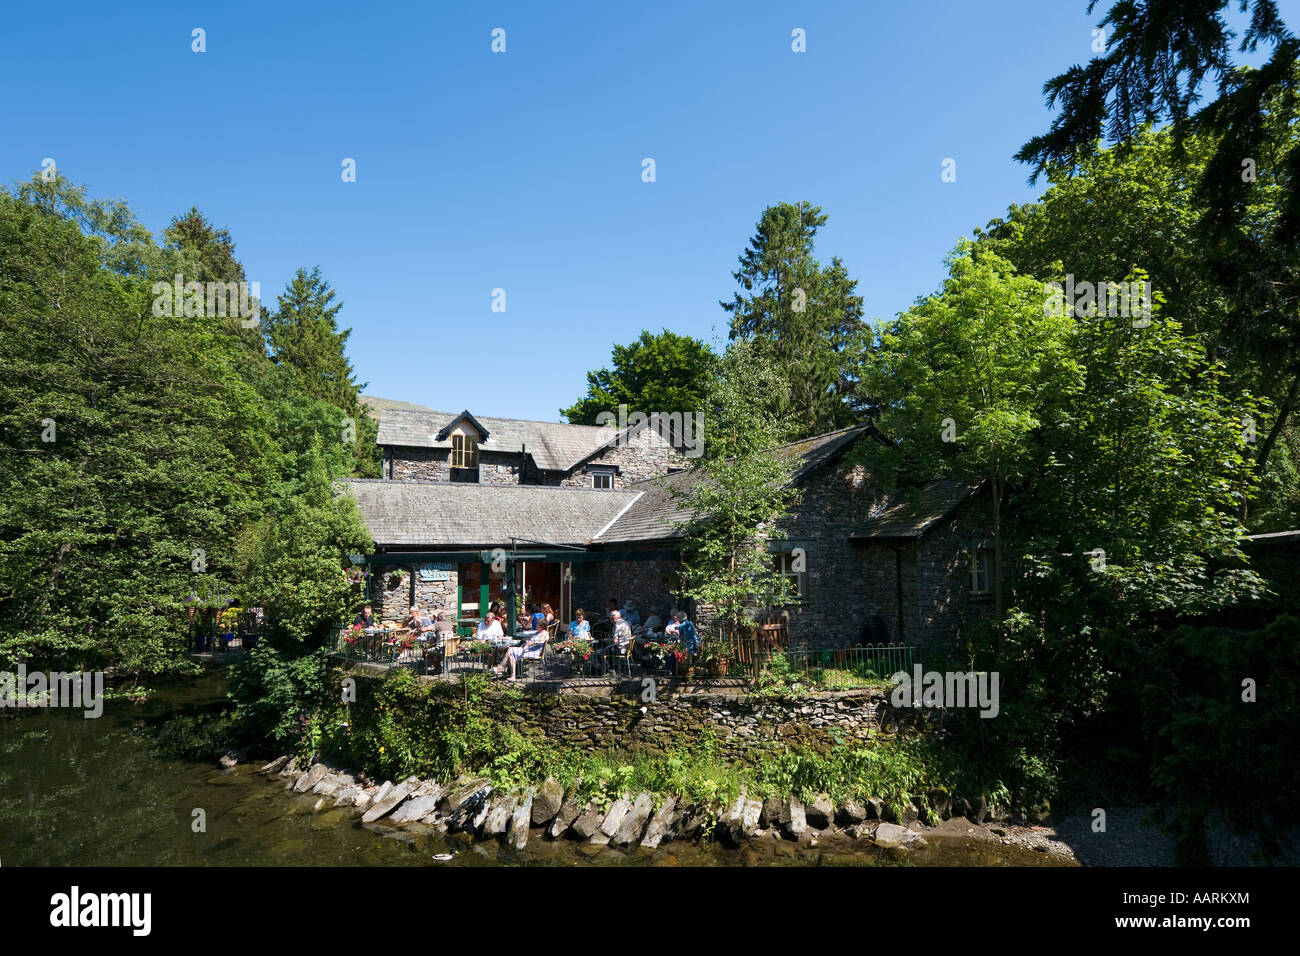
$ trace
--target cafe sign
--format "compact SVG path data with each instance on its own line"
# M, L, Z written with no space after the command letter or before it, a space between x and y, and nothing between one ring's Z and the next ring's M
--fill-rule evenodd
M449 582L453 565L449 563L430 563L420 567L418 574L420 582Z

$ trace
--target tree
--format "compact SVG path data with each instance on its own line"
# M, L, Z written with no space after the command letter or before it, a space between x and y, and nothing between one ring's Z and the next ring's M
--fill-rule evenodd
M1145 125L1168 120L1177 158L1183 160L1187 137L1200 134L1212 148L1194 178L1202 211L1197 222L1198 238L1217 280L1231 292L1230 322L1239 342L1276 382L1263 393L1273 399L1275 413L1255 455L1255 470L1262 473L1300 398L1300 192L1293 187L1300 165L1300 141L1294 125L1295 97L1300 85L1300 42L1286 27L1273 0L1241 0L1241 9L1250 11L1249 24L1239 47L1242 52L1272 46L1272 56L1256 70L1234 64L1231 47L1235 38L1221 15L1231 0L1202 0L1190 8L1184 0L1123 0L1114 4L1099 26L1111 33L1105 53L1048 81L1043 88L1049 106L1062 105L1048 132L1027 142L1016 158L1034 165L1034 177L1055 167L1071 173L1102 147L1103 134L1123 151L1139 138ZM1216 98L1195 112L1205 82L1216 79ZM1270 169L1273 189L1259 182L1260 168Z
M636 341L628 345L614 345L612 352L612 366L587 373L588 390L586 395L567 408L560 409L560 413L572 424L597 425L602 412L617 414L620 405L626 404L630 411L653 412L692 412L698 410L717 366L718 358L705 342L664 329L656 335L644 330Z
M1009 481L1024 478L1031 460L1028 435L1041 425L1040 410L1079 385L1082 371L1070 348L1071 318L1044 307L1043 283L1031 277L1017 275L1007 261L964 240L948 260L950 274L941 292L920 302L885 329L872 373L874 390L883 398L882 430L897 441L918 475L953 473L985 477L992 499L994 611L1000 619L1003 608L1003 560L1002 509Z
M309 273L301 267L278 298L278 308L265 321L265 332L275 363L296 369L305 391L349 413L360 411L359 395L362 387L355 383L353 369L344 351L351 329L339 331L335 319L343 303L332 304L336 294L321 274L318 266Z
M774 452L782 436L782 425L766 408L766 396L787 386L782 371L750 343L734 343L723 357L706 399L706 431L702 454L690 472L691 480L681 485L669 485L670 492L693 517L683 524L682 572L686 580L685 594L716 613L733 634L754 623L751 611L764 597L782 601L787 595L788 582L776 572L766 542L781 535L776 523L788 514L801 493L789 484L795 462Z
M818 206L782 203L766 208L733 276L744 292L736 292L732 301L719 303L731 314L730 337L733 341L756 341L786 372L787 387L781 396L781 417L788 420L794 430L806 435L828 431L852 423L853 411L848 399L855 391L853 355L868 332L862 320L862 300L839 257L824 268L814 256L814 235L828 219Z

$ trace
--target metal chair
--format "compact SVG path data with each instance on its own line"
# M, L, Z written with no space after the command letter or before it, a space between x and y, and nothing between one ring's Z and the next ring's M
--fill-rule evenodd
M607 650L607 654L610 660L612 669L618 670L618 661L622 660L625 664L629 679L631 675L632 663L636 645L636 639L634 635L624 647L620 648L617 642L613 643Z

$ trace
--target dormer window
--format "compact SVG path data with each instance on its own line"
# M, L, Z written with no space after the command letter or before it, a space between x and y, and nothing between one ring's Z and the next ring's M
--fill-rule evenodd
M479 470L478 441L474 436L462 433L451 434L450 477L451 481L470 482L479 482Z

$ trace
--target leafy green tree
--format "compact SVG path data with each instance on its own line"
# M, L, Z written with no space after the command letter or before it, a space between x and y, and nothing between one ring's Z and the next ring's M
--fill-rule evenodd
M1300 399L1300 193L1293 185L1300 164L1300 142L1295 123L1296 92L1300 87L1300 42L1287 27L1274 0L1241 0L1241 9L1251 13L1239 50L1272 49L1265 65L1251 69L1233 62L1233 35L1222 14L1231 0L1205 0L1190 7L1181 0L1122 0L1114 4L1099 26L1109 34L1105 53L1048 81L1043 89L1049 106L1061 106L1047 133L1032 138L1016 155L1034 166L1034 175L1054 169L1073 172L1103 147L1103 137L1124 152L1140 138L1145 125L1166 121L1183 173L1195 186L1200 211L1196 221L1199 248L1218 283L1228 291L1230 344L1223 338L1217 343L1247 356L1270 382L1257 392L1273 400L1272 417L1255 453L1255 470L1263 472ZM1197 161L1184 163L1186 140L1199 134L1207 148ZM1214 99L1195 110L1210 79L1216 80Z
M795 463L786 456L773 453L783 435L782 423L765 407L768 396L786 387L784 372L750 343L736 342L726 352L706 397L704 452L692 468L690 481L668 486L675 499L694 516L681 526L685 536L681 559L686 595L712 611L733 634L754 623L752 613L758 602L770 597L778 603L787 596L788 582L776 572L766 541L782 536L777 524L799 500L800 492L789 484Z
M765 209L733 275L742 290L729 302L719 303L731 314L730 339L757 341L786 372L786 389L780 396L780 414L801 434L823 433L853 422L851 398L856 392L854 357L869 332L862 320L862 300L842 261L836 256L829 266L822 266L815 257L814 241L817 231L828 219L818 206L781 203Z
M229 589L230 539L243 522L258 514L267 471L259 450L268 439L266 410L255 390L240 378L240 349L221 324L205 318L154 317L150 280L174 264L121 207L90 203L76 186L44 183L0 197L0 549L0 657L156 672L175 667L185 637L176 624L192 591Z
M620 405L627 405L630 412L692 412L698 410L716 368L718 358L705 342L664 329L656 335L644 330L636 341L628 345L614 345L612 352L612 366L587 373L588 390L585 396L560 412L571 424L599 425L601 413L617 414Z
M882 399L881 430L897 440L919 476L952 473L985 477L991 494L994 553L994 603L999 618L1003 608L1003 542L1002 511L1009 481L1024 479L1031 463L1029 435L1042 424L1041 410L1078 386L1083 372L1071 347L1072 319L1045 307L1044 284L1032 277L1017 275L1006 260L964 241L948 261L950 273L941 292L919 303L884 330L873 370L872 388Z
M350 413L360 410L358 397L362 387L355 382L353 369L344 352L351 329L338 330L336 317L343 303L334 303L335 293L316 266L310 273L300 267L278 299L278 308L264 320L266 335L274 362L297 370L304 390Z

